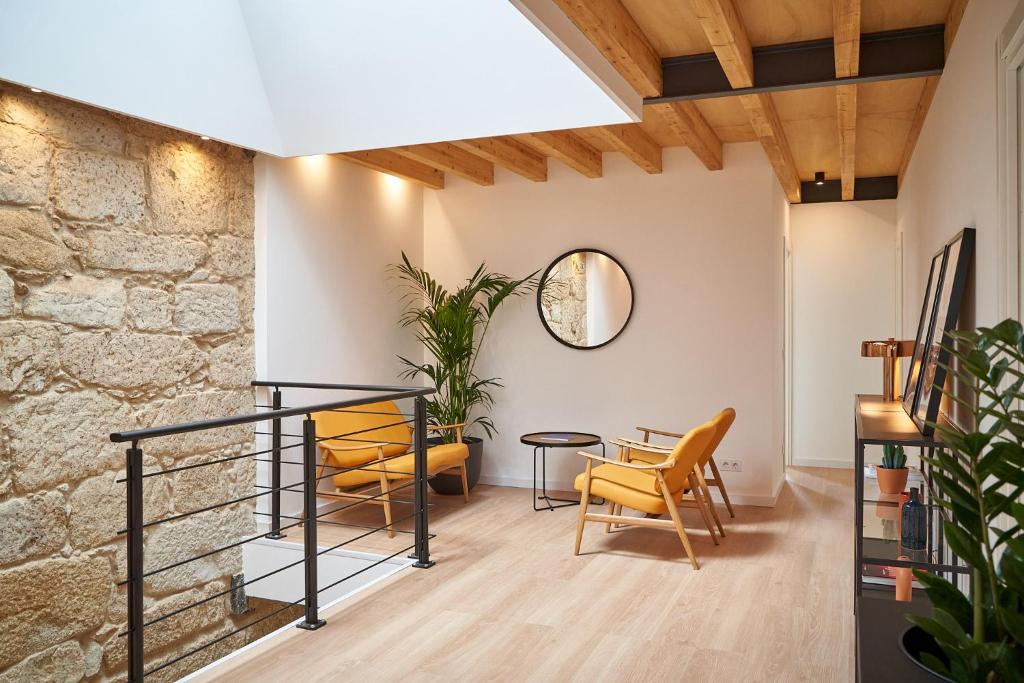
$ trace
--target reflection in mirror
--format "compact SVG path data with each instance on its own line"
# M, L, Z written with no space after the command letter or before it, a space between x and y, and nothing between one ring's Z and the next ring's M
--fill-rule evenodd
M592 349L605 345L621 333L630 318L633 301L631 282L623 267L611 256L598 250L580 249L562 255L551 264L545 272L538 293L538 308L543 324L550 334L562 343L575 348Z

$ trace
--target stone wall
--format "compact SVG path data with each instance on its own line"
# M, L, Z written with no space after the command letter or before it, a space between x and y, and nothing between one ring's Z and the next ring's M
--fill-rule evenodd
M577 252L562 259L552 268L545 282L545 291L542 297L542 308L545 319L550 329L565 342L581 347L587 345L587 286L586 257L585 253Z
M111 431L252 411L253 343L253 174L251 153L0 83L0 634L0 681L124 679L126 596L116 584L125 579L125 502L123 447L108 442ZM145 516L154 520L253 492L256 463L246 459L146 479ZM250 506L236 506L149 528L147 532L147 571L255 532ZM157 575L147 581L147 619L230 587L230 577L242 570L237 549ZM150 662L164 661L253 618L231 616L226 595L146 629ZM150 471L215 459L250 447L253 430L243 427L142 442ZM241 644L239 635L160 673L154 680L178 677Z

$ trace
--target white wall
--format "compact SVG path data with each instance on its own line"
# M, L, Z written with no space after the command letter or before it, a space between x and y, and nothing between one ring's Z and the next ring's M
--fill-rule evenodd
M398 354L419 358L423 352L410 331L396 326L400 311L398 294L386 271L388 264L399 262L402 249L416 262L422 259L423 190L405 181L368 170L330 156L277 159L260 155L255 160L257 284L256 306L257 352L257 376L262 379L352 384L400 384ZM312 390L283 389L284 404L297 405L331 401L340 394ZM294 511L300 506L296 495L283 502L283 507ZM283 431L300 434L299 420L292 420ZM299 480L297 473L283 475L285 483ZM298 448L287 455L300 460Z
M969 290L960 326L990 325L998 321L998 291L999 237L997 195L997 38L1018 0L987 0L969 3L897 199L899 228L904 234L903 337L912 337L916 331L929 263L932 255L964 226L977 229L974 288Z
M631 289L627 274L610 257L594 252L588 252L586 256L587 296L587 345L598 345L612 338L621 330L631 311Z
M531 475L531 450L517 441L522 433L539 429L593 430L606 438L635 435L633 428L642 422L680 431L709 418L727 404L735 407L739 416L719 456L743 460L743 472L724 474L732 497L751 503L771 503L781 483L782 393L781 272L784 211L778 205L777 182L759 144L739 144L726 147L725 171L709 172L685 149L664 149L664 174L650 176L619 155L606 154L603 179L587 179L552 160L548 182L538 184L501 172L495 186L481 188L451 177L444 192L424 192L425 266L446 284L455 285L484 260L495 270L518 276L546 267L553 258L573 248L593 247L608 251L624 265L633 282L637 303L628 329L610 345L594 351L571 350L545 333L532 298L510 303L497 317L481 361L481 373L503 377L507 388L498 391L493 416L501 434L485 446L484 481L529 487ZM549 479L566 488L582 467L579 457L562 451L549 458ZM741 190L744 201L733 200Z
M853 425L850 417L855 393L881 393L881 359L860 357L861 341L895 336L896 228L896 200L793 205L789 210L793 266L793 342L792 355L793 403L792 409L793 431L792 458L795 465L822 466L852 466Z

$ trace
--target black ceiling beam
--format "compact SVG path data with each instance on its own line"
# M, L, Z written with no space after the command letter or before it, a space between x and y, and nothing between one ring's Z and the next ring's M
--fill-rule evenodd
M854 201L889 199L896 199L898 191L898 180L896 176L882 176L878 177L859 177L855 179ZM842 202L842 195L841 180L827 180L823 185L818 185L813 181L801 181L801 203Z
M939 75L943 71L945 61L943 24L919 28L863 34L861 38L858 76L836 79L835 72L834 43L832 39L800 42L753 48L754 86L750 88L732 89L715 53L662 59L663 94L658 97L645 98L645 105L686 100L705 99L756 93L781 91Z

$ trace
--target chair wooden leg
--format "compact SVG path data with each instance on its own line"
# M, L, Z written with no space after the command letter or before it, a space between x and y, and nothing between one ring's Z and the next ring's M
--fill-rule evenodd
M662 494L671 517L677 532L693 568L695 570L699 569L699 565L694 555L693 550L681 521L676 505L668 491L668 487L661 472L657 470L656 475L660 481Z
M467 471L466 463L464 461L461 466L461 475L462 485L464 497L464 502L469 502L469 491Z
M730 517L735 518L735 514L731 503L723 482L719 471L712 455L709 459L709 464L715 480L715 484L720 491L730 516Z
M384 512L388 538L394 538L394 531L392 525L392 513L389 492L390 490L389 481L383 470L380 474L381 499L383 502Z
M706 503L703 499L703 495L699 487L699 483L693 472L688 477L688 481L690 488L690 492L713 541L715 545L719 544L713 522L708 512Z
M591 480L592 460L588 459L586 467L584 484L581 496L574 551L574 555L578 557L582 539L583 530L586 520L587 511L589 504Z
M616 509L618 506L614 501L608 500L608 515L616 515ZM611 533L612 527L612 522L605 523L605 533ZM615 526L617 527L620 525L616 524Z
M711 497L711 493L703 475L702 468L698 467L695 471L696 476L701 489L702 495L719 531L720 536L724 538L726 534L718 514L716 506Z

